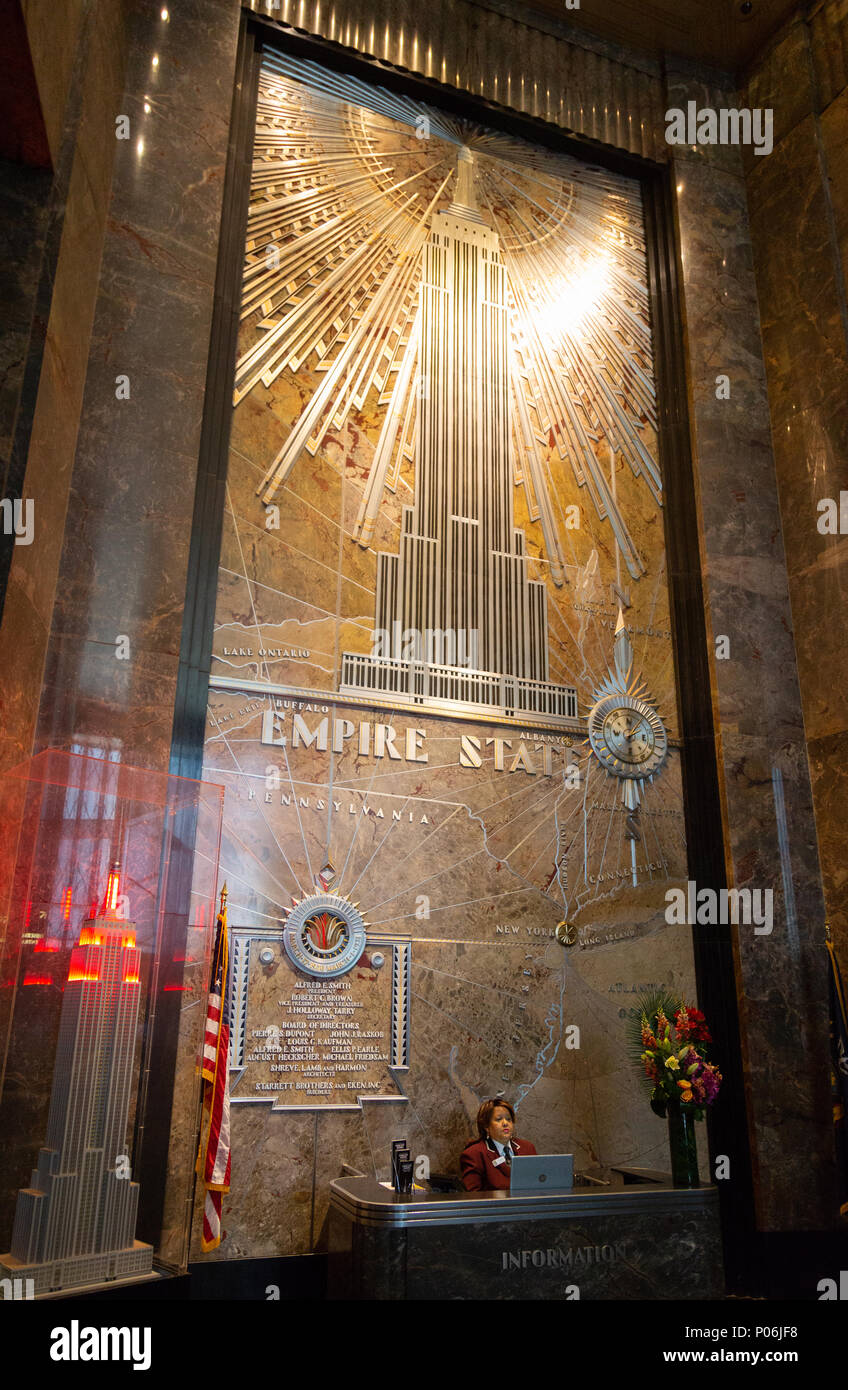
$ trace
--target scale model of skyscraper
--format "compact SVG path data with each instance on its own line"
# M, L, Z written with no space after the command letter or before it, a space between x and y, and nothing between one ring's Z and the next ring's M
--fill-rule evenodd
M424 249L420 297L421 342L418 363L418 421L414 507L404 507L399 554L378 553L375 629L388 634L389 650L369 656L344 652L341 690L354 693L366 690L427 703L447 702L573 718L577 716L576 690L548 682L547 594L543 583L529 580L524 531L514 528L509 403L509 315L506 274L496 232L484 222L476 206L471 151L459 151L455 199L446 211L435 213Z
M72 955L63 998L45 1147L41 1149L30 1187L19 1191L10 1253L0 1257L0 1272L33 1280L36 1294L151 1273L153 1247L134 1240L139 1188L130 1178L126 1156L127 1124L140 994L140 951L136 948L135 923L117 918L119 873L115 864L100 914L85 921Z

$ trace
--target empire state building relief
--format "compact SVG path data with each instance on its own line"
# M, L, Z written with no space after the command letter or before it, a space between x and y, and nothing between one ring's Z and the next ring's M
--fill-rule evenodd
M459 148L455 198L446 210L435 213L423 251L419 294L418 427L415 453L415 502L404 508L399 554L378 553L375 630L390 634L390 654L365 657L347 651L343 657L342 690L369 690L422 701L576 717L576 689L549 682L546 586L529 578L525 534L514 526L509 379L509 310L506 273L497 235L477 210L471 151ZM424 633L419 659L403 657L404 633ZM360 538L367 537L370 520L366 496L356 522ZM425 634L442 634L442 650L437 652ZM454 651L445 651L445 634L457 634ZM453 663L433 658L454 656Z
M584 645L596 645L593 665L609 659L619 601L628 607L639 581L655 582L662 486L656 455L656 417L641 205L629 181L281 54L269 54L261 78L234 404L258 425L269 409L280 426L260 433L274 448L255 484L252 525L272 534L289 492L311 457L318 486L334 486L326 468L347 457L341 568L334 553L320 560L342 583L335 624L323 622L316 609L332 609L320 579L297 586L310 599L298 623L263 624L253 591L241 622L219 623L216 671L239 670L261 681L467 715L525 716L574 727L584 695L594 688Z
M611 170L270 48L260 69L203 775L227 788L220 865L230 887L236 1044L232 1088L236 1133L273 1136L282 1111L357 1109L367 1129L380 1111L405 1106L422 1126L419 1149L445 1165L484 1095L510 1094L546 1144L600 1154L624 1126L633 1137L627 1161L658 1166L651 1126L619 1093L622 993L659 978L694 998L691 943L663 922L665 890L688 881L676 691L669 614L644 218L639 183ZM321 1129L321 1163L339 1161L348 1132ZM582 1030L578 1054L561 1045L571 1022ZM566 953L556 931L566 921L579 948ZM344 973L319 982L315 960L335 971L339 951Z

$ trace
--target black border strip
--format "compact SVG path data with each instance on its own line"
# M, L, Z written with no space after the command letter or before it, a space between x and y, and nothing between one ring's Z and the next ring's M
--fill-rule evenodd
M230 127L203 418L195 494L171 748L170 772L197 779L201 778L219 563L224 511L244 255L260 65L260 55L246 13L242 13Z
M722 820L689 425L679 269L669 168L382 62L245 11L242 26L221 235L173 735L171 771L192 777L201 777L231 418L230 403L234 371L259 61L266 45L390 90L640 181L643 194L659 414L659 449L665 496L665 531L675 667L684 745L682 763L689 876L716 889L726 885ZM753 1184L745 1102L731 928L692 928L698 995L713 1031L724 1080L723 1096L710 1119L711 1160L722 1153L730 1158L730 1181L719 1183L728 1287L735 1290L745 1284L745 1261L754 1229Z
M672 195L671 167L643 181L643 190L658 403L659 449L664 493L665 533L674 661L683 743L681 760L689 876L694 882L718 890L727 886L717 748L714 724L687 395L680 286ZM727 1286L732 1291L745 1286L747 1255L754 1230L754 1196L740 1037L732 928L696 926L692 928L698 999L713 1034L723 1082L720 1098L709 1118L710 1156L713 1175L718 1154L729 1158L729 1180L719 1182Z

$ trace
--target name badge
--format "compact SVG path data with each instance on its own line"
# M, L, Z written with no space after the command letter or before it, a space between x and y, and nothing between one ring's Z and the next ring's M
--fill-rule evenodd
M492 1166L500 1166L506 1161L504 1156L500 1156L492 1161Z

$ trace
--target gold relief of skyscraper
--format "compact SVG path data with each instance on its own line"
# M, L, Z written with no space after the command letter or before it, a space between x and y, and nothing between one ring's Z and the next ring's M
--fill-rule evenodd
M341 690L365 690L566 716L577 712L572 687L549 685L546 585L529 577L525 535L514 527L513 493L522 486L527 518L541 529L541 568L556 588L566 583L562 476L570 471L572 495L585 494L634 581L646 570L621 509L611 475L621 459L659 507L662 481L651 449L655 412L641 210L633 185L614 175L462 123L403 97L278 54L267 57L261 84L244 290L245 345L237 366L235 400L306 363L320 372L319 383L271 461L257 493L271 503L304 451L317 455L325 438L375 397L384 414L352 535L365 548L372 544L384 497L396 488L403 464L414 467L414 503L403 509L397 554L379 551L375 627L393 634L390 657L342 656ZM477 688L462 671L406 669L395 637L410 628L475 632Z

